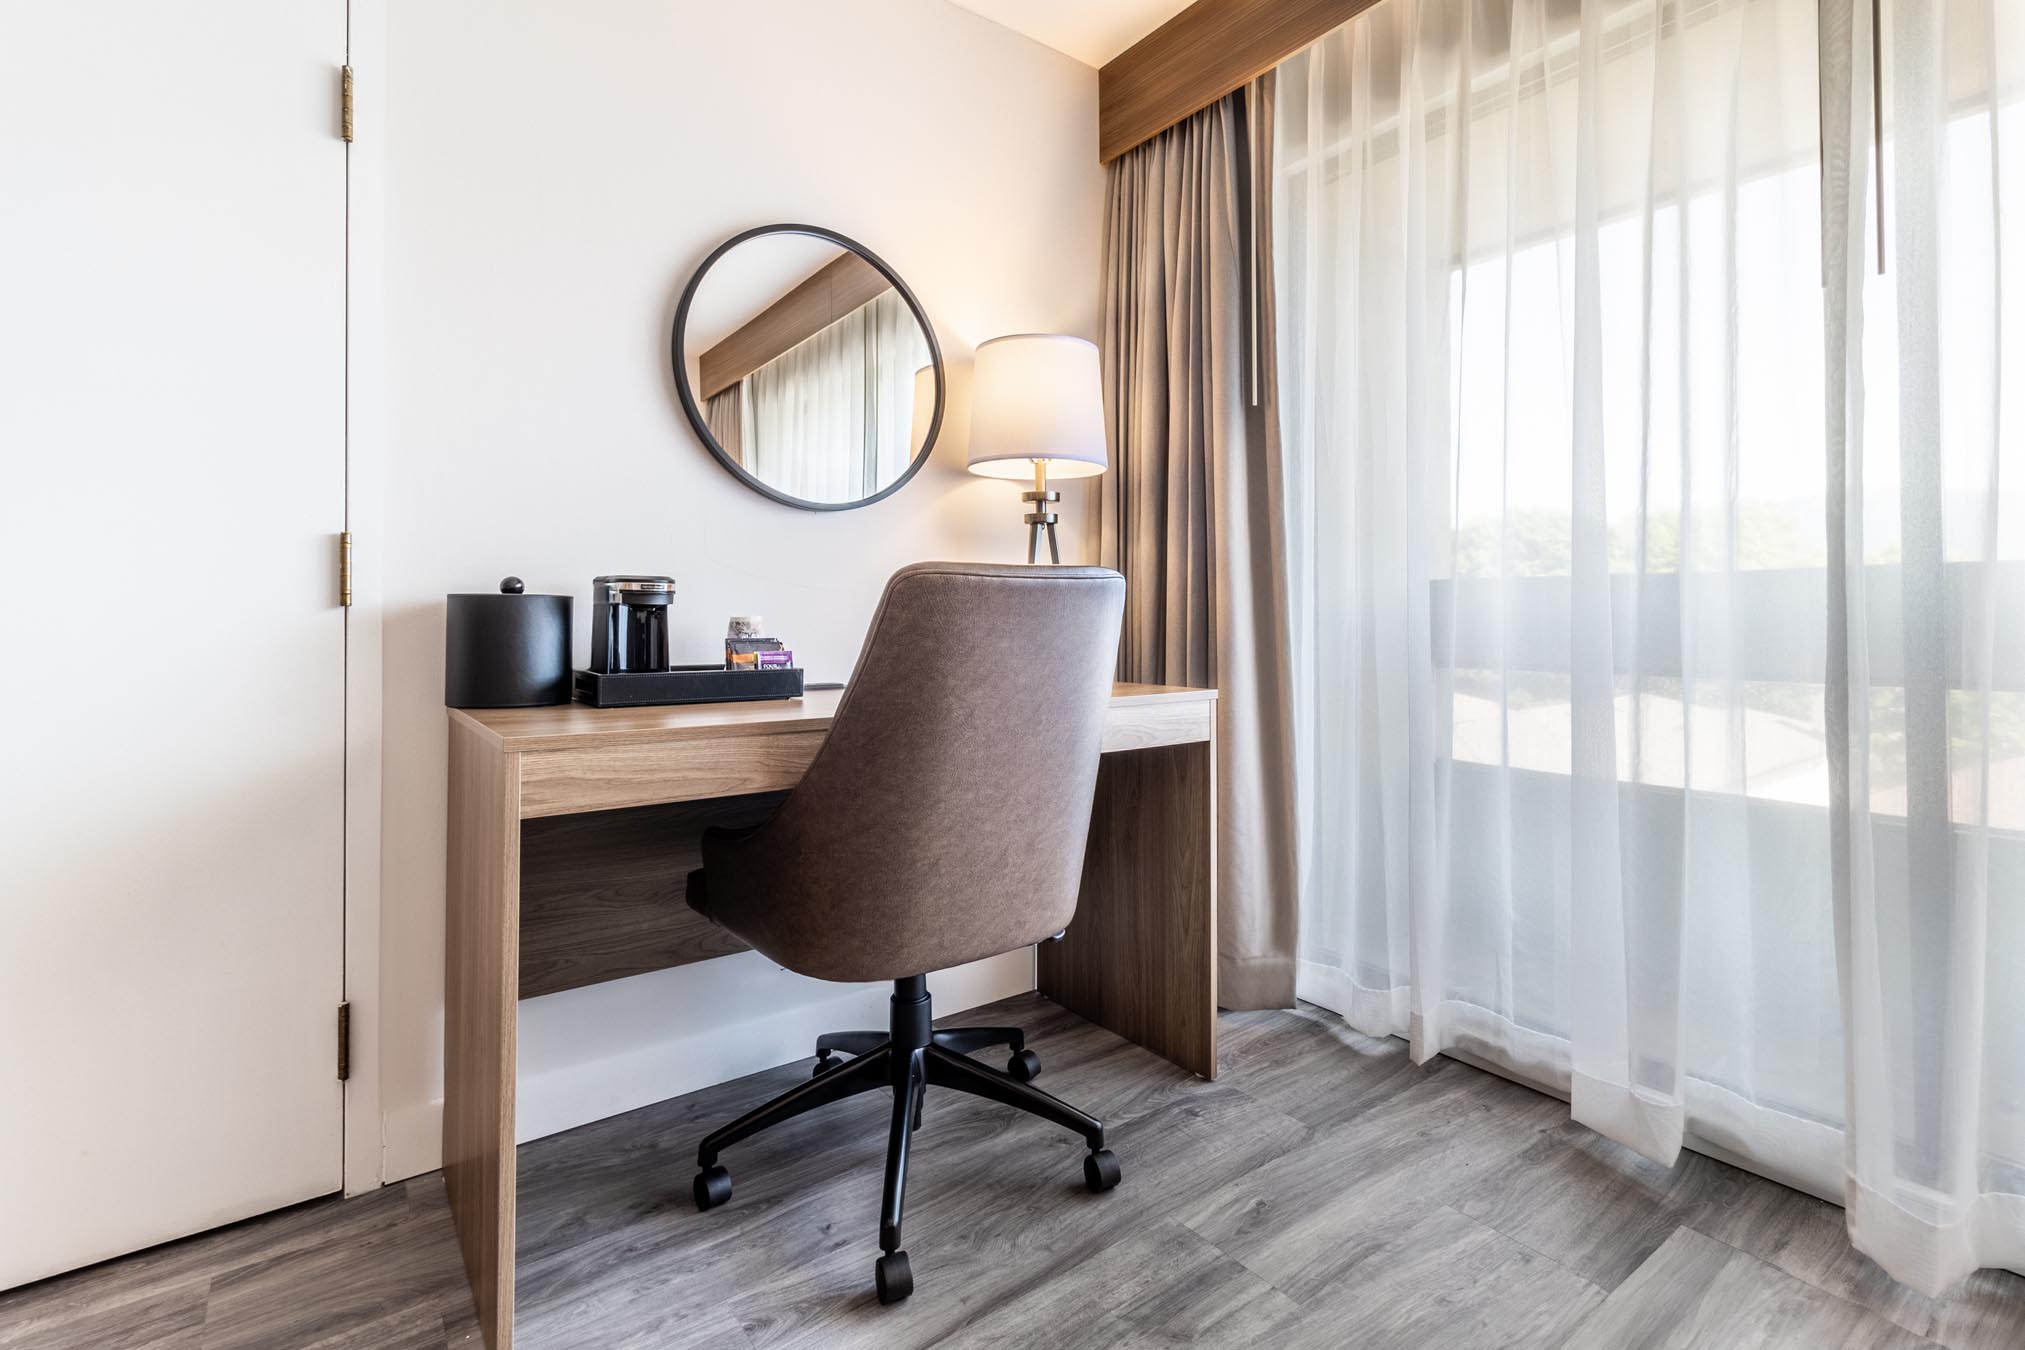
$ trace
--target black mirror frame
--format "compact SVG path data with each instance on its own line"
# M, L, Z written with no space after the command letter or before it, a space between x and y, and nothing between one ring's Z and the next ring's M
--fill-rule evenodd
M784 505L810 511L841 511L873 505L898 491L924 466L938 438L946 405L946 375L943 357L932 324L912 291L885 261L856 240L823 227L797 223L778 223L749 228L720 243L702 260L683 289L672 324L670 358L678 396L693 430L719 464L744 484L764 496ZM771 234L797 234L826 240L854 253L882 273L905 302L924 334L935 374L935 406L923 443L901 476L875 494L846 502L817 502L796 497L765 483L728 454L710 431L688 377L682 350L691 306L702 281L717 260L738 245L752 239Z

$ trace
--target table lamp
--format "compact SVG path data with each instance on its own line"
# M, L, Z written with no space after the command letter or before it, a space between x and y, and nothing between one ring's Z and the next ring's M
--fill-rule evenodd
M1076 337L1042 334L1019 334L990 339L975 351L968 469L981 476L1023 480L1031 473L1033 488L1021 496L1032 507L1024 517L1028 527L1029 563L1035 563L1044 531L1052 562L1060 563L1056 526L1059 514L1050 508L1061 496L1046 485L1051 470L1058 478L1095 476L1107 470L1099 356L1094 344Z

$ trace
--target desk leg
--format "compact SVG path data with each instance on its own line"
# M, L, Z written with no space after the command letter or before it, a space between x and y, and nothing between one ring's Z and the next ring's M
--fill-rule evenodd
M1038 986L1043 995L1208 1079L1216 1074L1216 899L1214 742L1198 742L1106 754L1101 761L1078 909L1064 939L1038 948Z
M476 732L451 723L446 904L444 1171L447 1191L486 1344L492 1350L510 1350L513 1314L515 1235L515 1054L518 982L519 898L519 760Z

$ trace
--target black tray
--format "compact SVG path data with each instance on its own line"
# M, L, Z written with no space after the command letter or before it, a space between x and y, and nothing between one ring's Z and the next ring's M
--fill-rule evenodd
M756 669L727 669L721 665L677 666L666 672L604 673L582 670L575 673L575 699L595 707L628 707L797 698L804 694L804 670L797 667L772 667Z

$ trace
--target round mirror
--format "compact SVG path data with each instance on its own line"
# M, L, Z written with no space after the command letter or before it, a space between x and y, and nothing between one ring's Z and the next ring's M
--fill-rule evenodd
M939 430L944 404L944 370L932 330L916 298L884 262L852 239L818 227L783 223L742 232L714 249L687 284L675 314L671 344L673 371L684 411L707 448L732 473L765 496L804 509L833 510L868 505L898 490L924 463Z

